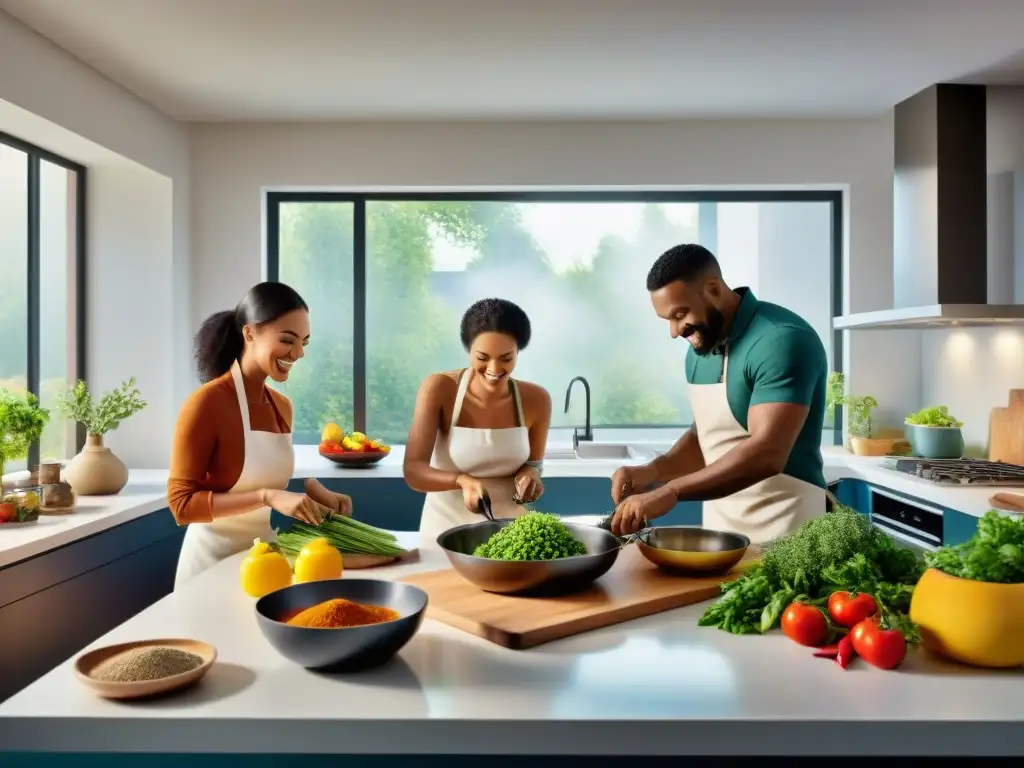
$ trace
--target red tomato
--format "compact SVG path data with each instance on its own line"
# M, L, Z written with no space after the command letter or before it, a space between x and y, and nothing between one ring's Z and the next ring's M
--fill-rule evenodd
M905 657L907 648L905 639L900 631L894 629L884 630L880 628L876 619L868 618L857 624L853 629L850 634L854 649L858 655L865 659L869 663L879 668L889 670L899 665Z
M835 623L846 628L852 628L865 619L875 614L878 611L876 601L869 595L862 592L853 597L848 591L833 592L828 601L828 611L830 616Z
M344 449L342 445L335 441L323 441L319 447L320 452L330 454L343 453Z
M12 522L17 520L17 510L14 504L4 502L6 503L0 503L0 523L5 523Z
M816 607L801 603L794 602L787 607L781 619L781 627L784 634L796 642L806 646L819 646L827 636L827 623L823 614Z

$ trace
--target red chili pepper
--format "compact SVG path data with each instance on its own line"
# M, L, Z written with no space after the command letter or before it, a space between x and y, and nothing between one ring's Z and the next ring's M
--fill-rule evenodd
M815 657L824 658L835 659L839 652L839 644L829 644L816 649L813 654Z
M845 669L852 659L855 654L852 640L849 635L845 635L840 641L838 645L838 652L835 659L841 668Z

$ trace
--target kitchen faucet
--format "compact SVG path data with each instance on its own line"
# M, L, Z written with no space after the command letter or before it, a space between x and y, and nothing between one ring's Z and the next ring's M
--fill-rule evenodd
M566 392L565 405L564 413L568 413L570 408L570 403L573 386L577 381L581 382L585 391L586 408L585 427L583 435L580 435L578 427L574 428L573 435L573 449L576 450L580 441L593 441L593 436L591 426L591 393L589 384L583 376L578 376L573 378L570 382Z

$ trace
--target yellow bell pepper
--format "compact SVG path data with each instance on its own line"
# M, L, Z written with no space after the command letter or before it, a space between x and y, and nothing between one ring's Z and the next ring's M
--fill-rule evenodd
M240 583L244 592L252 597L258 598L292 584L292 571L286 558L267 543L257 538L242 563L240 569Z
M325 538L320 538L310 542L303 547L296 558L294 569L296 583L336 579L342 577L343 567L343 555Z

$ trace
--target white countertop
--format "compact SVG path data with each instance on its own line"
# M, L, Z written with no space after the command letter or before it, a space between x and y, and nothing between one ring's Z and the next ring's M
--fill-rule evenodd
M238 555L217 566L100 639L93 647L143 638L186 637L202 639L218 647L218 663L199 687L172 698L144 703L117 703L99 699L74 679L71 659L0 705L0 743L8 750L156 752L467 754L906 754L1024 754L1024 731L1018 722L1024 707L1022 674L955 667L916 651L898 671L884 672L856 662L845 671L778 634L740 637L695 625L706 604L680 609L554 642L528 651L512 651L429 620L392 663L377 670L342 677L309 672L280 657L259 633L252 601L237 588ZM448 565L440 552L427 550L416 564L346 574L346 578L389 578ZM415 546L416 534L399 534L404 546Z
M128 485L115 497L79 497L76 512L66 516L40 517L39 523L23 526L0 527L0 568L70 543L166 507L165 491L168 470L132 468ZM1024 488L954 487L932 483L882 467L882 460L854 456L840 447L824 447L825 476L830 482L842 478L859 479L973 516L982 516L990 507L987 497L998 491L1024 494ZM357 469L341 467L318 455L317 446L296 446L295 479L313 477L356 481L374 478L401 478L404 446L395 446L390 455L373 467ZM617 460L547 460L544 467L544 477L609 477L624 462ZM648 448L665 449L668 445L644 444Z

